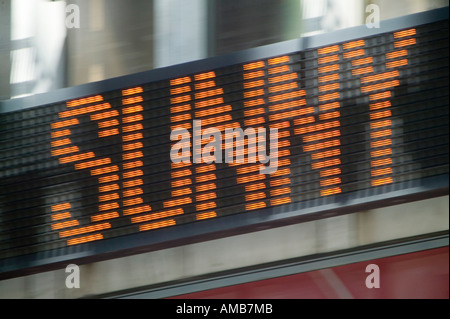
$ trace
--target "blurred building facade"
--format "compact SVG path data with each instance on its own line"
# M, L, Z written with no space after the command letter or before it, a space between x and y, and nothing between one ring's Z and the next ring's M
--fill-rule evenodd
M66 1L22 0L6 0L0 2L0 99L9 99L102 80L210 57L287 40L365 24L367 4L379 5L382 20L428 10L449 5L448 1L404 0L399 1L377 0L170 0L137 0L130 2L119 0L70 0ZM248 270L286 260L315 260L299 270L306 271L321 268L320 260L311 257L386 243L392 250L396 242L448 231L448 196L409 203L399 203L399 205L246 234L94 263L81 266L81 289L67 289L64 284L66 274L63 269L4 280L0 284L0 298L68 298L133 295L154 298L167 297L209 288L241 283L237 274L247 274L243 281L264 279L265 274L250 276ZM67 18L79 19L79 27L67 27ZM79 8L79 17L74 17L69 9L71 4ZM329 266L341 264L338 255ZM373 259L385 256L374 253Z

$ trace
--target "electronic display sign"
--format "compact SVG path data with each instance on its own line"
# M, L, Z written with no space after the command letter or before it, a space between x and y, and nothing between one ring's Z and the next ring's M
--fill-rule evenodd
M160 248L171 242L185 243L192 239L207 240L211 234L226 234L245 227L299 222L301 217L314 218L350 212L355 205L388 205L406 198L410 200L448 193L448 14L436 10L433 15L413 15L419 22L399 18L381 30L371 30L363 26L332 34L301 39L233 54L67 89L34 97L2 102L0 106L0 273L98 255L120 256L141 251L147 247ZM231 131L235 133L231 140L226 137Z

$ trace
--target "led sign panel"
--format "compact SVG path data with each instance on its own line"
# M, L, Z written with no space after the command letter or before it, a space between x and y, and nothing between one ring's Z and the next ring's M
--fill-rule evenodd
M90 84L83 94L72 88L65 91L77 96L66 99L49 97L51 102L14 109L14 101L3 102L0 118L0 264L2 272L76 258L146 246L249 225L274 222L304 215L320 218L320 212L435 190L448 192L448 17L438 21L345 40L296 50L284 49L283 45L255 49L255 56L231 55L121 78L101 84ZM247 134L244 139L225 144L226 132L248 133L247 128L266 130L265 136ZM224 161L225 153L244 160ZM269 129L276 129L276 140L269 134ZM274 166L270 173L261 172L270 165ZM173 150L180 160L175 161L171 154ZM277 151L268 151L271 142ZM368 29L360 26L362 36ZM206 135L212 128L216 135Z

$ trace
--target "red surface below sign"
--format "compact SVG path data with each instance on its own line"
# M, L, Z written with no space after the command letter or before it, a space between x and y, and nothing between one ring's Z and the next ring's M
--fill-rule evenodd
M439 248L356 263L264 280L225 287L176 296L172 298L189 299L308 299L438 299L449 298L449 251L448 247ZM367 276L373 276L374 272L366 272L366 267L371 264L379 266L379 288L367 288L366 283Z

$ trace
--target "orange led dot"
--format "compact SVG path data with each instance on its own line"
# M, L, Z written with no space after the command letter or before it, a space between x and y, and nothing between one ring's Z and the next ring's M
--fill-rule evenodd
M128 215L138 214L151 211L151 207L147 205L143 205L145 206L141 206L130 208L124 209L123 215L127 216Z
M194 79L197 81L213 78L215 77L215 73L214 71L210 71L210 72L201 73L194 76Z
M122 138L123 141L126 142L139 139L142 139L143 137L142 133L136 133L134 134L124 135Z
M191 108L190 104L186 104L182 105L176 106L170 108L171 113L177 113L191 110ZM125 123L125 118L124 121Z
M173 197L181 196L191 194L192 192L193 191L189 188L182 188L184 189L180 189L174 190L172 191L171 194Z
M285 63L289 62L289 56L283 56L279 57L268 59L268 63L269 65L273 65L278 64Z
M245 64L243 65L243 69L246 70L250 70L258 68L264 67L264 62L262 61L258 61L256 62Z
M318 72L321 73L326 73L336 71L340 70L339 69L339 64L332 64L334 65L330 65L321 67L318 68Z
M385 102L380 102L372 104L370 104L370 110L377 110L382 108L386 108L391 106L391 103L388 101L383 101Z
M181 208L175 208L177 209L173 209L150 214L148 214L136 217L132 217L131 219L132 223L138 223L152 220L164 218L178 215L183 214L183 209Z
M394 33L394 38L399 38L404 37L411 36L416 34L416 29L407 29L409 30L399 31Z
M386 149L383 149L375 151L372 151L371 153L371 157L378 157L387 155L391 155L392 153L392 149L390 148Z
M196 215L196 220L202 220L210 218L213 218L217 216L216 212L204 212L206 213L201 213Z
M290 101L279 104L271 105L269 106L269 110L270 112L274 112L287 109L290 108L302 106L306 105L306 101L304 99L300 99L298 100ZM304 108L306 109L302 109L302 112L306 114L307 111L311 110L311 113L315 112L313 108Z
M254 175L242 177L238 177L237 179L237 183L241 184L244 183L248 183L260 180L265 179L265 175L261 174L257 174L259 175Z
M69 129L67 129L59 131L51 132L51 137L53 138L57 138L65 136L72 134L71 133Z
M112 126L119 125L119 122L115 119L112 120L100 122L98 123L98 127L100 128L104 128Z
M111 219L119 217L119 214L116 212L111 212L107 213L99 214L91 216L91 221L94 222Z
M141 204L143 203L143 199L139 197L137 198L127 199L123 200L123 206L131 206Z
M223 102L223 98L215 98L213 99L209 99L205 101L196 102L195 105L196 108L202 108L215 105L221 104L225 103Z
M255 71L253 72L245 73L244 76L244 80L247 80L259 77L263 77L264 75L264 71Z
M257 202L259 203L255 203L249 204L245 206L246 210L252 210L266 207L266 204L263 202Z
M128 171L124 173L123 172L123 177L124 179L136 177L141 176L143 175L143 171L141 170L135 170L133 171Z
M373 73L374 71L373 72L373 67L369 66L371 67L368 67L360 68L352 70L352 75L359 75L369 73Z
M384 159L383 159L371 161L371 166L374 167L388 165L392 164L392 159L390 158L386 158Z
M168 220L154 223L141 225L139 226L139 230L142 231L150 230L155 229L171 226L176 224L175 220L171 219L172 220Z
M245 185L245 191L248 192L264 189L265 188L265 184L263 183L257 183L255 184Z
M399 76L399 72L397 71L390 71L392 72L387 72L375 75L368 76L361 78L361 83L365 83L383 80L386 79Z
M264 91L263 89L259 89L257 90L256 90L244 92L244 98L252 98L260 95L264 95Z
M79 122L78 119L71 119L69 120L68 120L52 123L51 126L52 129L62 128L63 127L75 125L80 123Z
M73 107L82 105L87 104L103 101L103 97L100 95L98 95L96 96L74 100L67 102L67 107Z
M123 160L128 160L136 158L143 157L143 153L140 151L136 152L128 153L122 155Z
M386 178L385 178L374 180L373 180L371 184L373 185L371 186L377 186L393 183L393 179L390 177Z
M368 58L363 58L355 60L352 60L352 66L358 66L366 64L372 64L373 62L373 58L371 57L366 57Z
M104 176L99 178L99 183L106 183L119 180L119 176L117 175L112 175L108 176Z
M71 239L67 240L67 245L74 245L89 242L103 239L103 235L99 234L95 234L93 235L92 235L76 238Z
M332 140L326 142L318 143L310 145L304 146L304 148L303 148L305 152L313 151L326 148L338 146L340 145L340 141L338 140Z
M340 126L340 122L338 121L332 121L330 122L322 123L308 126L299 128L295 130L296 135L297 134L304 134L311 133L317 131L338 127ZM310 137L305 137L305 141L310 141L314 140L315 136L308 136ZM296 121L295 124L300 123L300 121ZM323 133L326 134L328 133Z
M268 69L268 72L270 75L275 74L286 72L288 72L290 71L288 66L286 65L281 66L275 67Z
M269 83L271 84L276 83L293 80L297 79L297 74L293 73L289 73L289 74L282 75L269 78Z
M370 118L371 120L378 119L391 116L392 114L390 110L385 110L387 111L383 111L372 113L370 114Z
M334 90L336 90L340 88L340 84L338 83L332 83L334 84L322 85L324 86L319 86L319 91L322 92Z
M387 91L389 92L383 92L375 94L369 96L369 98L371 101L381 99L390 98L391 96L391 92Z
M111 107L109 103L104 103L98 105L90 106L68 111L60 112L59 115L60 118L75 116L98 111L110 108Z
M199 195L196 196L196 201L203 201L212 199L216 199L217 197L216 193L212 192L208 193L207 193Z
M71 204L69 203L61 203L63 204L59 204L51 206L51 211L53 212L63 210L69 209L71 208Z
M259 199L266 198L266 196L264 192L258 192L260 193L246 194L245 197L246 201L258 200Z
M392 174L392 168L389 167L387 168L373 170L371 173L371 176L377 176L389 174Z
M119 195L117 193L113 193L111 194L103 195L99 196L99 200L100 202L105 201L114 200L119 198Z
M125 197L129 197L139 195L141 195L143 192L141 188L133 188L135 189L130 189L124 190L123 195Z
M114 202L115 203L111 203L99 205L99 209L100 211L114 209L120 208L119 207L118 203Z
M394 59L399 57L406 56L407 54L407 50L398 50L400 51L395 51L387 53L386 54L386 59Z
M341 170L338 168L334 168L330 169L324 170L320 172L320 177L327 177L329 176L341 174Z
M319 96L319 100L320 102L336 99L338 99L340 96L339 92L334 92L336 93L332 93Z
M337 156L341 154L339 149L332 149L334 150L330 150L322 152L312 154L312 159L314 159L314 160L323 158Z
M210 190L216 189L216 187L215 183L207 183L209 184L205 184L196 186L196 191L199 192Z
M117 184L110 184L108 185L100 186L99 188L99 192L107 192L114 191L119 189L119 185Z
M63 213L53 214L51 217L52 221L56 221L58 220L70 218L72 217L70 213L69 212L65 212Z
M142 96L135 96L137 97L126 98L122 100L122 104L125 105L135 104L138 103L143 102L143 100Z
M75 168L76 170L88 168L96 166L99 166L112 163L110 162L112 161L108 158L104 159L101 159L75 164Z
M129 114L143 111L143 107L140 105L136 105L138 106L134 106L123 108L122 111L123 114Z
M124 151L135 150L133 149L143 148L143 144L140 142L136 142L138 143L124 144L122 148Z
M216 85L215 82L216 81L205 81L207 82L196 83L195 85L195 89L198 90L214 87Z
M394 87L399 85L399 81L397 80L393 80L395 81L391 81L367 86L361 87L361 92L365 93L367 92L381 90L385 90L383 89Z
M264 80L258 80L256 81L246 82L243 84L245 89L248 89L256 87L263 86L264 84Z
M183 78L179 78L170 80L170 85L174 86L177 85L183 84L191 82L191 78L189 77L181 77Z
M122 91L122 95L124 96L136 94L141 93L143 92L143 88L141 87L136 87L134 88L126 89Z
M318 63L321 64L337 61L339 60L339 59L338 55L332 55L330 56L322 57L318 59Z
M343 44L343 48L346 49L352 49L350 48L360 47L365 45L365 41L363 40L358 40L354 41L346 43Z
M328 179L320 181L320 184L322 187L327 186L333 185L341 183L341 179L339 178L330 178L332 179Z
M343 55L344 59L353 58L359 56L361 56L365 54L363 49L360 49L358 50L346 52Z
M163 205L165 208L170 207L178 206L192 203L192 199L189 197L183 197L185 198L181 198L173 200L171 200L166 202L165 201Z
M57 156L66 154L71 153L78 152L79 150L77 146L71 146L73 147L68 147L60 149L54 150L51 151L52 156Z
M171 184L173 188L185 186L193 184L192 183L191 179L184 179L180 180L172 181Z
M408 65L408 63L407 59L404 59L400 60L391 62L387 62L386 65L387 68L396 68L401 66Z
M335 46L326 47L318 49L318 54L326 54L334 52L339 51L339 46L337 45L333 45Z
M91 175L98 175L110 173L116 171L117 171L120 169L116 166L111 166L109 167L101 168L92 170L91 173Z
M298 87L296 82L292 82L292 83L285 84L272 86L273 87L269 87L269 93L274 93L282 91L294 89Z
M171 89L170 91L171 95L181 94L183 93L190 92L191 90L190 86L182 86L184 87L179 87Z
M89 226L83 227L70 230L63 231L59 233L60 238L62 238L72 236L89 232L92 232L107 229L112 227L109 223L102 223L104 224L100 224Z
M320 194L322 195L320 196L325 196L341 193L341 189L340 187L336 187L334 188L323 190L321 190Z
M291 199L288 197L283 197L285 198L272 199L270 202L272 207L273 206L285 204L287 204L291 202Z
M171 98L171 104L174 104L186 102L191 100L191 99L190 95L182 95L184 96L180 96L173 98Z
M294 120L294 124L297 125L302 125L312 123L314 123L314 116L307 116L309 117L305 117L297 119ZM304 132L306 132L305 129L301 128L303 129L297 129L295 130L295 134L301 134Z
M416 39L412 38L413 39L408 39L399 41L394 43L394 47L397 48L398 48L411 45L416 44Z
M289 175L291 172L289 168L284 168L286 169L279 169L275 172L269 175L272 177L282 176L285 175Z
M204 210L216 208L216 206L217 206L215 202L206 202L208 203L204 203L196 205L196 209L199 210Z
M51 142L51 146L53 147L57 147L69 144L71 143L71 140L67 138L59 140L56 140Z
M274 189L270 191L270 195L273 196L277 196L287 194L291 192L291 189L288 187L283 187L285 188Z
M385 121L380 121L372 123L370 123L370 127L371 129L375 129L383 127L391 126L392 123L391 120L383 120Z
M338 159L331 159L333 160L329 160L313 163L312 166L313 169L318 169L333 166L342 164L340 163L342 162Z
M383 147L384 146L392 145L392 140L390 139L385 139L383 140L371 142L371 148Z
M93 121L99 120L116 116L120 115L119 114L117 110L113 110L111 111L105 112L91 115L90 118Z
M327 75L319 77L318 79L319 83L326 82L335 81L339 80L339 75L338 73L334 73L334 74Z

